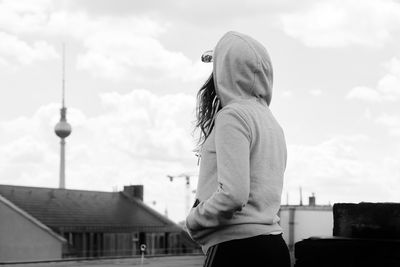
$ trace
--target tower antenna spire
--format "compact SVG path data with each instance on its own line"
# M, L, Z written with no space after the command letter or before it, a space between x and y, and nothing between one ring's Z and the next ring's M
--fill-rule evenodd
M62 107L65 107L65 44L63 41L62 46Z

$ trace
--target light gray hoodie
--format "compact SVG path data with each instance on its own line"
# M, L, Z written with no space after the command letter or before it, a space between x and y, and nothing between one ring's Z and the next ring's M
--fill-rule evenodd
M192 238L200 244L205 254L209 247L222 242L265 234L274 234L283 231L278 223L279 219L277 215L280 205L283 180L287 156L286 145L283 131L269 109L272 93L272 85L273 75L271 61L265 48L258 42L249 36L235 32L228 32L220 40L214 49L213 64L213 73L216 92L221 102L222 109L217 113L213 130L203 145L201 152L201 163L196 197L199 204L192 208L186 220L186 225Z

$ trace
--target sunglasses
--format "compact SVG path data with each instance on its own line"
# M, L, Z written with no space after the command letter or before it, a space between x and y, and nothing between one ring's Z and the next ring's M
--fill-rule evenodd
M213 50L209 50L205 52L204 52L201 57L201 61L205 63L208 63L213 62Z

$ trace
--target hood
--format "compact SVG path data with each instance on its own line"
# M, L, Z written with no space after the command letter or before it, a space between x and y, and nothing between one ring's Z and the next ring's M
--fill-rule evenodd
M229 31L219 41L214 49L213 62L213 73L216 92L221 103L222 107L233 101L242 99L259 98L265 100L268 105L270 104L272 95L273 73L271 61L266 48L260 43L251 37L237 32Z

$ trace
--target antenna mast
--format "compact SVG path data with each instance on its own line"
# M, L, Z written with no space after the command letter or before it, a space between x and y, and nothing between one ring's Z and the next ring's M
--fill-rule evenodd
M64 109L65 105L65 43L62 43L62 106Z

